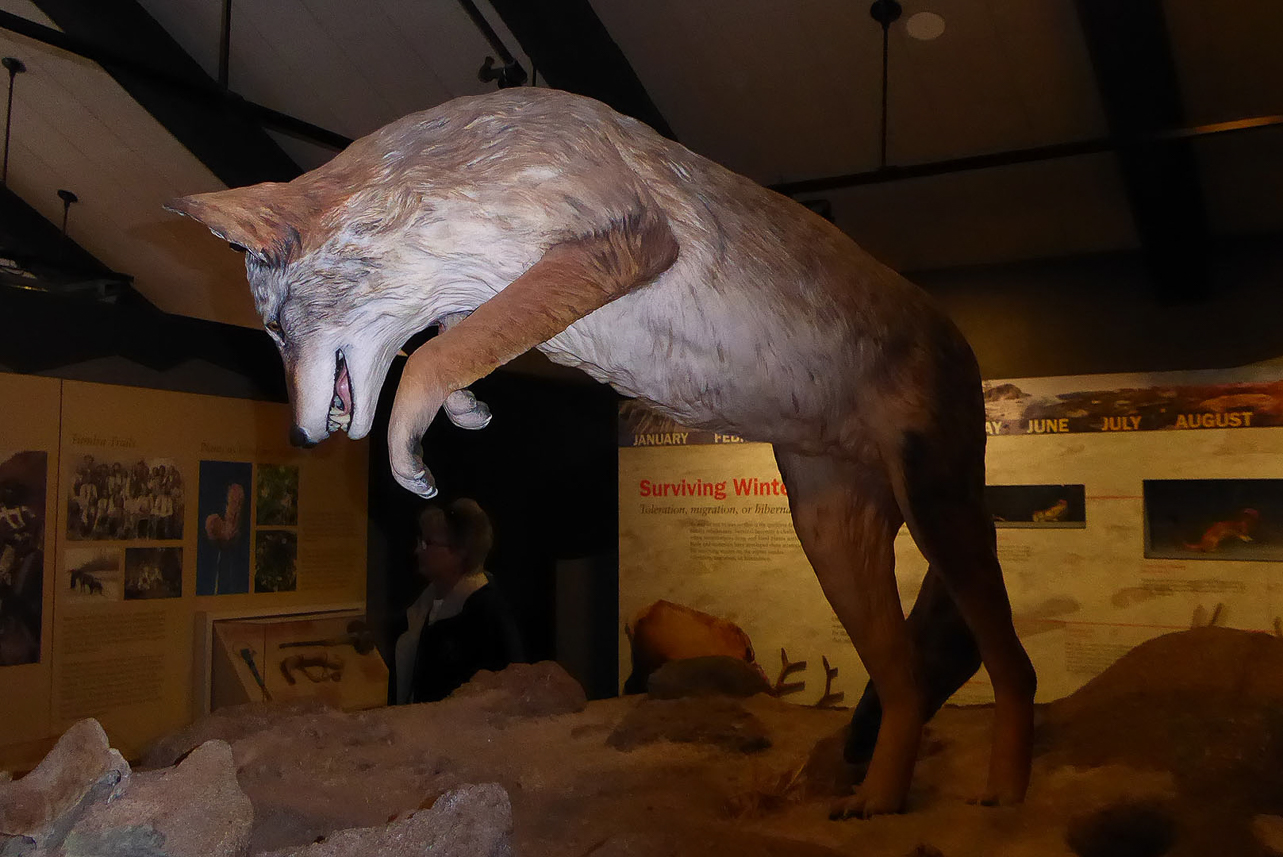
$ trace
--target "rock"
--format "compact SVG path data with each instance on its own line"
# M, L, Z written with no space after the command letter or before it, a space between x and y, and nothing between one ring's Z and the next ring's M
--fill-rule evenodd
M500 717L527 718L576 713L583 711L587 704L586 695L581 685L555 661L545 661L534 664L515 663L498 672L481 670L466 684L451 695L451 699L470 698L498 691L496 698L485 706L487 711Z
M434 857L511 857L512 811L508 793L498 784L481 784L460 787L444 794L428 809L397 819L385 826L342 830L313 845L263 853L257 857L410 857L414 855L430 855Z
M743 698L770 691L770 686L759 667L742 659L721 655L714 655L671 661L665 664L649 676L647 688L650 697L656 699L672 699L701 696L720 695Z
M283 720L296 717L306 717L336 710L317 700L302 700L285 703L248 703L219 709L187 727L163 737L150 747L137 766L139 770L150 770L173 767L189 752L208 741L216 739L232 743L239 739L280 725Z
M771 747L771 742L761 721L735 701L724 696L669 700L642 700L624 718L607 740L609 746L625 751L661 740L674 742L711 744L734 752L753 753Z
M1267 853L1274 855L1283 855L1283 817L1276 815L1258 815L1253 818L1251 827L1254 838L1264 848Z
M225 741L208 741L191 752L176 768L136 774L127 793L114 802L92 806L65 839L60 857L99 857L103 855L146 855L150 857L241 857L248 853L253 817L251 802L238 786L231 748Z
M15 852L21 847L51 849L58 845L84 809L93 803L112 800L126 788L130 775L130 767L118 752L109 747L107 736L98 722L91 718L76 723L63 734L50 752L34 770L21 779L0 784L0 854Z

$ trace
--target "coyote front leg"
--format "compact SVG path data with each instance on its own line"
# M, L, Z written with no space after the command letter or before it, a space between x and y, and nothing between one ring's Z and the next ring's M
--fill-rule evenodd
M389 426L389 458L394 477L407 490L426 498L436 495L435 482L423 462L421 438L446 399L513 358L557 335L583 316L665 272L676 260L679 247L666 221L646 209L614 223L602 231L564 241L549 248L535 265L472 313L420 347L409 357L395 398Z

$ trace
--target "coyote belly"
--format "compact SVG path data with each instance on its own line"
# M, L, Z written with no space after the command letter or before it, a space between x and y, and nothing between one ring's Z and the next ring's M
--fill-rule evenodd
M245 250L248 279L265 326L282 351L295 417L294 440L308 446L341 429L356 438L369 432L378 390L396 352L411 335L435 323L442 332L409 356L396 396L389 428L389 461L399 484L424 497L436 492L421 449L422 435L439 410L467 429L484 427L491 415L466 387L533 346L692 427L718 429L773 443L799 538L833 608L868 666L881 708L881 724L864 784L834 814L867 816L902 809L925 720L943 700L933 669L917 656L894 590L893 539L904 522L930 562L932 600L921 614L964 616L995 686L997 723L985 799L1001 803L1022 800L1029 778L1034 675L1014 631L984 503L984 402L976 362L962 335L924 293L876 261L824 219L587 98L527 88L454 101L388 125L297 180L188 197L170 204Z

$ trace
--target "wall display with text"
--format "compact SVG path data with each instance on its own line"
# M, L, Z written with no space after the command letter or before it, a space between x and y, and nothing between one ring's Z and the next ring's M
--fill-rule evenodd
M1264 369L1240 371L1027 379L986 383L988 434L986 499L997 525L998 546L1018 631L1039 672L1039 699L1049 700L1071 693L1132 647L1159 634L1210 621L1241 629L1272 630L1283 615L1275 562L1283 558L1283 382ZM867 679L800 549L770 446L721 434L687 429L629 402L621 406L619 438L621 682L632 670L626 626L663 600L742 628L763 672L788 699L804 703L857 699ZM927 565L903 527L896 541L896 573L904 609L912 606ZM983 671L955 696L955 702L985 702L992 695Z
M290 408L278 404L0 374L0 397L26 405L0 431L0 656L15 661L0 671L0 768L17 767L39 757L70 722L90 715L101 720L114 746L128 755L140 752L154 737L186 723L205 696L194 684L208 670L193 663L197 613L292 613L364 602L365 582L367 453L365 444L343 441L304 451L289 446ZM21 579L22 600L3 590Z

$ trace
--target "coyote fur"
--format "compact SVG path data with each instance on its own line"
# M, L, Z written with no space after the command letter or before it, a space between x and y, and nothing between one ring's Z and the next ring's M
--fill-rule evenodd
M983 496L985 432L982 388L975 357L960 332L923 292L875 260L824 219L589 99L557 91L523 88L455 100L395 122L356 142L326 165L294 180L184 197L168 204L246 251L247 274L258 310L283 356L295 420L293 440L308 446L343 428L355 439L369 432L383 379L399 349L413 334L435 323L442 332L408 356L389 425L390 464L400 485L426 498L436 490L422 457L421 437L440 408L462 427L484 427L491 415L465 388L533 346L692 428L714 429L773 444L799 539L830 603L859 651L880 702L880 725L863 784L834 808L835 818L902 811L926 720L943 701L927 660L915 656L914 635L931 637L931 622L906 620L895 589L893 539L903 521L930 564L922 616L962 615L993 682L997 706L985 802L1020 802L1029 782L1035 676L1015 630Z

